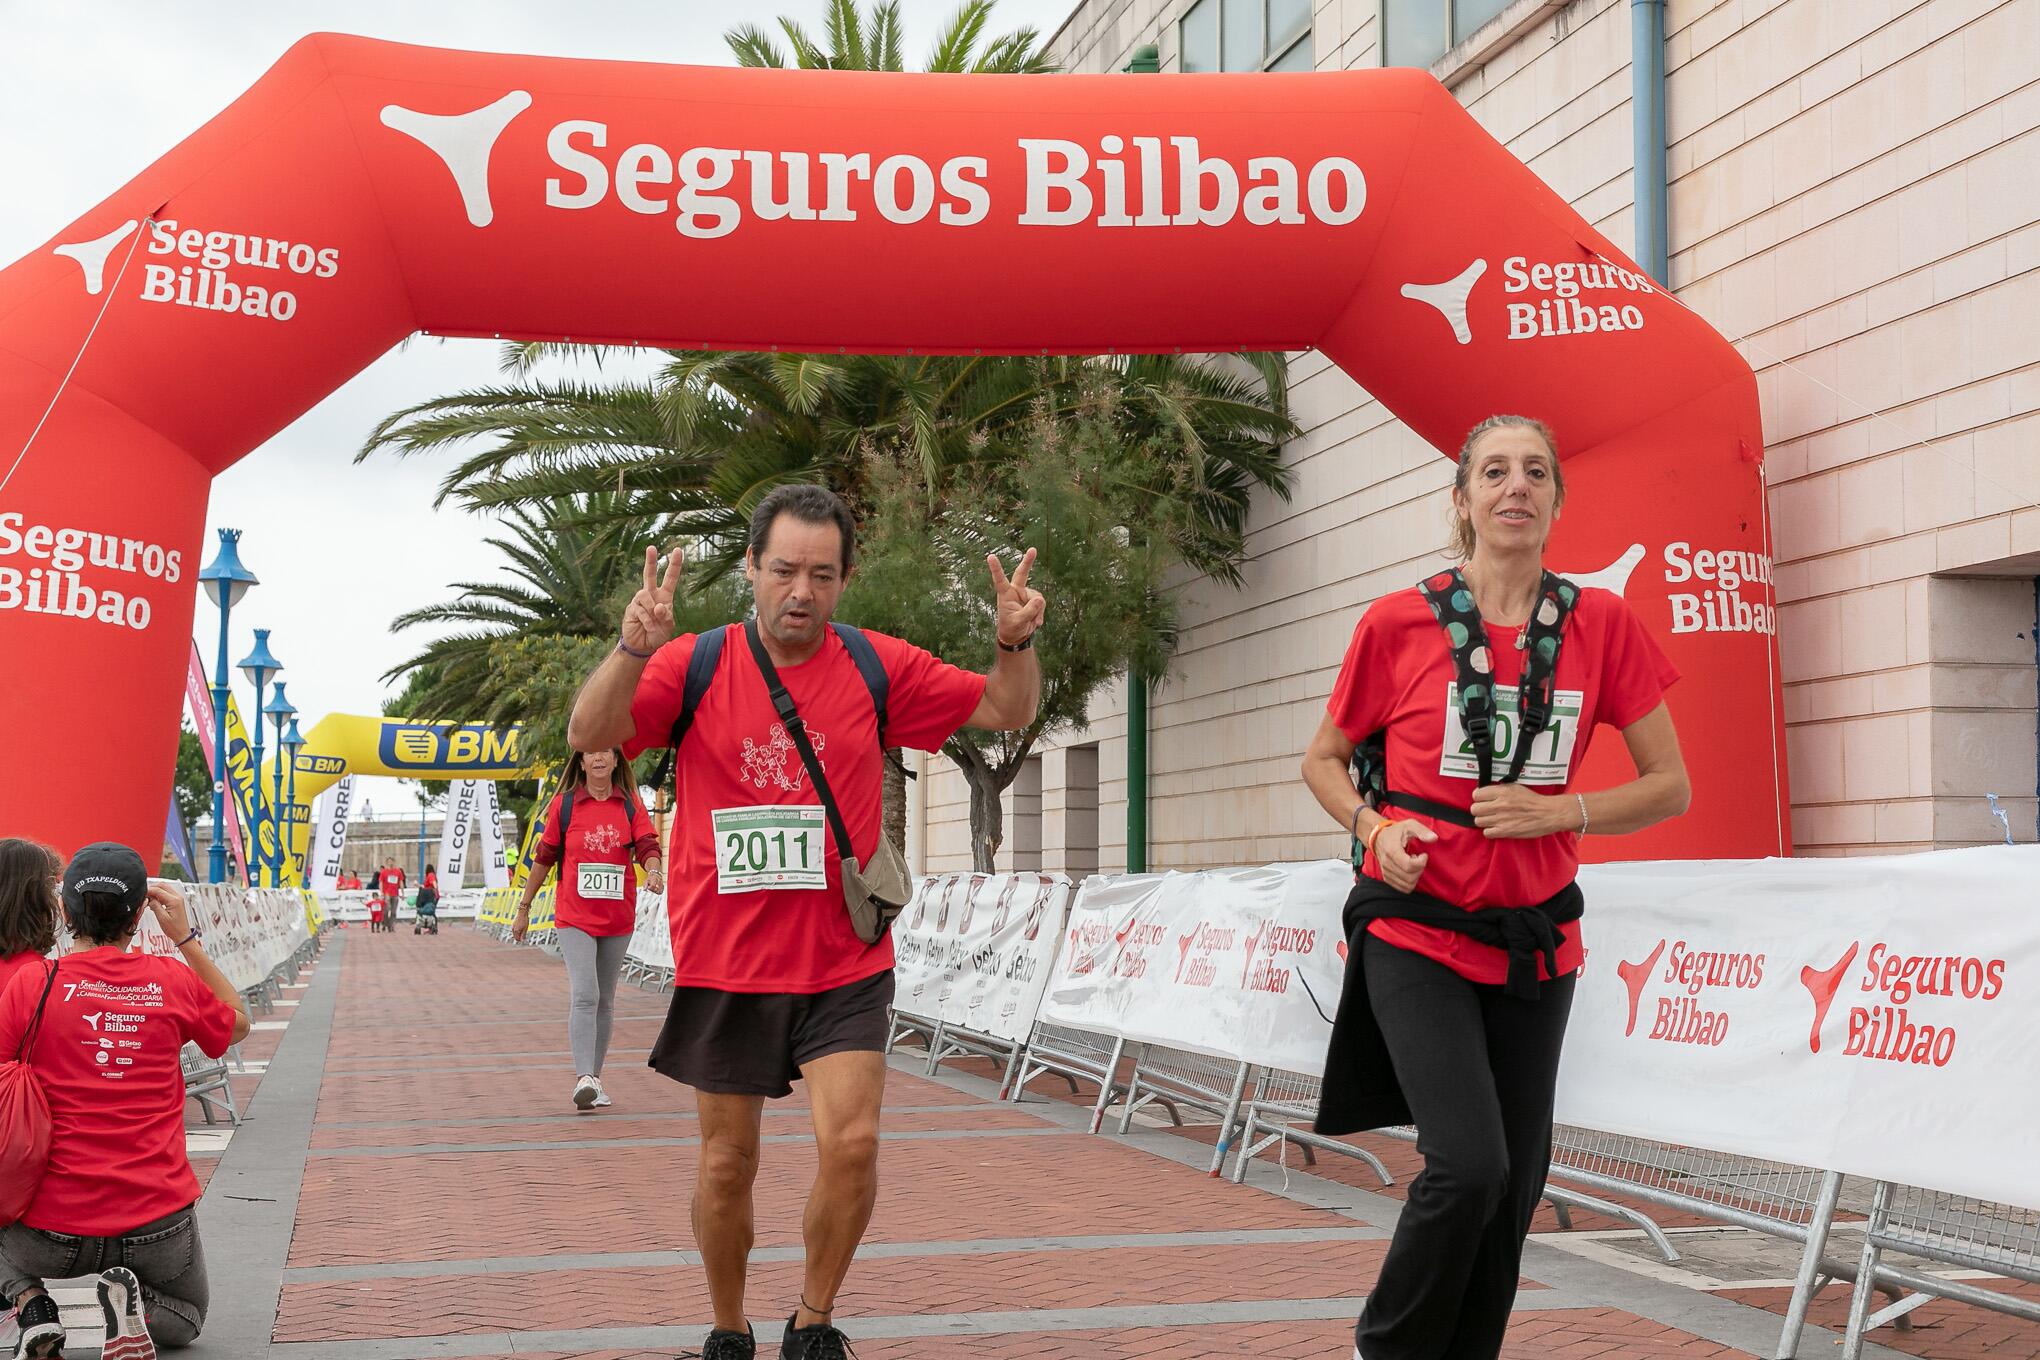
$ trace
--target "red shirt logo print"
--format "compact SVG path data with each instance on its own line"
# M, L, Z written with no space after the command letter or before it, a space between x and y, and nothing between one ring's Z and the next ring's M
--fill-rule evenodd
M761 746L749 737L743 738L741 761L743 769L742 777L760 790L776 788L785 793L798 792L806 781L806 770L797 748L782 723L773 723L765 743ZM822 733L809 728L808 737L819 760L826 749L827 737Z

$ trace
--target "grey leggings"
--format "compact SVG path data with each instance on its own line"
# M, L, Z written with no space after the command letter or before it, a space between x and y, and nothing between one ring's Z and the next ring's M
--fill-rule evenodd
M627 935L594 937L574 927L559 927L556 938L567 970L570 989L569 1040L576 1075L600 1075L609 1046L613 1020L615 993L630 939Z
M201 1331L209 1304L209 1286L194 1205L115 1237L83 1237L43 1231L17 1223L0 1228L0 1292L9 1302L48 1279L68 1279L94 1275L118 1265L133 1271L141 1284L148 1333L157 1344L171 1348L189 1346Z

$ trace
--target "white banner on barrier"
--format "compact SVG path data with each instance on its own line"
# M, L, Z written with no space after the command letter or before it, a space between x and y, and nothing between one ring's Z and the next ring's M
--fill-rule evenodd
M1319 1075L1344 969L1339 913L1351 881L1350 867L1331 861L1252 868L1088 879L1072 909L1061 956L1041 1006L1040 1019L1221 1057Z
M510 885L510 871L497 781L482 781L478 808L481 824L480 848L485 888L502 888Z
M647 966L667 970L673 968L673 958L670 929L663 895L652 894L640 884L636 897L636 915L633 933L626 951L627 956Z
M1586 1127L1771 1159L2040 1208L2040 1167L2031 1155L2040 1102L2040 847L1992 847L1909 856L1596 866L1581 873L1588 904L1582 937L1589 951L1569 1027L1560 1078L1558 1119Z
M316 891L330 891L335 889L347 834L348 816L352 803L355 778L349 774L328 788L316 801L311 828L310 866L308 884Z
M1992 847L1906 856L1585 866L1579 875L1589 908L1580 929L1588 953L1571 1016L1558 1088L1559 1123L1886 1180L2040 1208L2040 1165L2030 1156L2040 1094L2040 847ZM1319 1076L1344 968L1340 914L1351 880L1345 863L1089 879L1072 908L1062 955L1039 1013L1043 1021Z
M185 896L192 923L203 930L205 950L236 990L246 990L260 983L309 937L302 896L294 889L252 889L231 885L176 885ZM132 947L155 955L183 958L156 924L153 912L145 910Z
M437 858L438 879L442 886L459 886L463 881L473 840L472 830L478 799L478 780L461 780L450 783L445 799L445 813Z
M953 874L917 880L915 896L894 924L896 1010L1008 1041L1022 1040L1029 1034L1055 959L1071 891L1069 880L1059 875L1016 873L999 875Z

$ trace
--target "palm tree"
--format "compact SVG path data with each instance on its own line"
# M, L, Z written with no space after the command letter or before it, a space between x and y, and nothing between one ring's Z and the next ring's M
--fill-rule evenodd
M799 69L886 71L903 71L901 0L876 0L867 16L860 16L855 0L831 0L825 19L826 50L796 20L782 17L778 24ZM928 72L1048 74L1060 69L1042 48L1037 30L1021 27L978 48L994 8L993 0L967 0L938 36L924 67ZM743 25L724 35L740 66L784 68L788 61L769 32L759 25Z

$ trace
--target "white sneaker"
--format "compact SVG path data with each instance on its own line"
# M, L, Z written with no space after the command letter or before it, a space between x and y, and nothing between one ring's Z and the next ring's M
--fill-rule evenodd
M573 1103L579 1111L586 1112L595 1106L602 1094L599 1080L592 1076L584 1075L578 1078L572 1097Z
M599 1078L594 1078L597 1094L593 1104L595 1108L603 1108L610 1107L613 1103L603 1087Z

